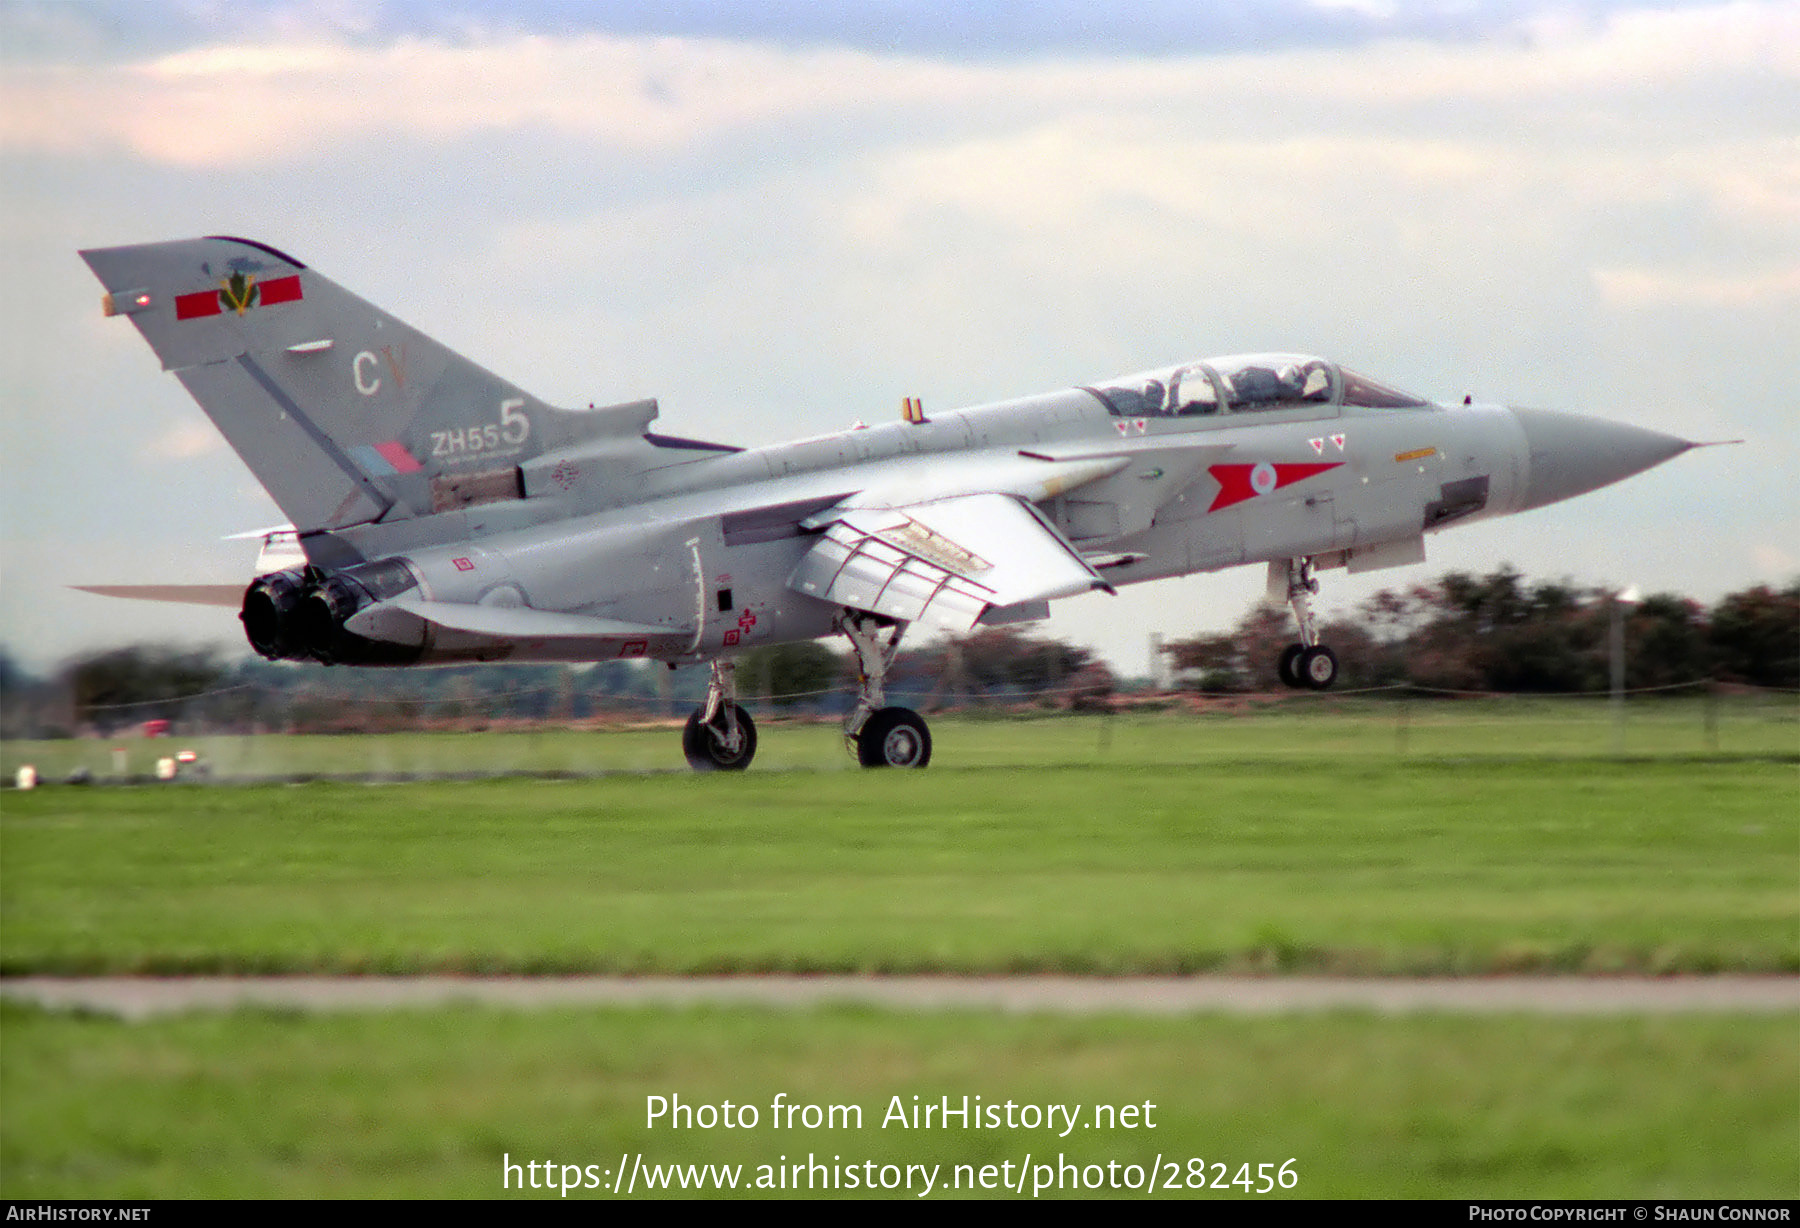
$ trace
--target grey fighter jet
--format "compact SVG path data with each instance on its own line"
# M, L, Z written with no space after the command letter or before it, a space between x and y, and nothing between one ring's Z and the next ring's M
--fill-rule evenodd
M687 721L683 750L695 769L745 769L756 751L756 727L734 693L733 656L753 646L845 635L860 662L860 697L844 728L848 746L864 766L925 767L932 753L925 720L884 700L884 681L906 628L921 622L958 628L1043 619L1055 598L1242 564L1267 563L1272 594L1292 606L1299 632L1278 663L1287 685L1326 689L1338 672L1309 607L1323 569L1357 572L1423 561L1425 535L1452 525L1537 507L1623 480L1696 445L1658 432L1572 415L1483 404L1437 405L1319 358L1287 353L1213 358L994 404L929 415L910 398L895 422L751 450L657 433L654 399L583 410L551 407L264 243L213 237L82 252L106 290L105 311L130 318L291 520L304 561L259 575L238 598L247 639L264 658L366 665L639 659L712 665L707 700ZM195 600L192 589L145 593Z

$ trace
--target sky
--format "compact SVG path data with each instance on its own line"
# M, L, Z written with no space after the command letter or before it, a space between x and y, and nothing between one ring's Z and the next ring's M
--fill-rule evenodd
M0 1L0 413L0 647L41 670L85 649L145 639L242 646L234 611L130 603L70 591L69 584L247 581L256 543L224 539L283 518L128 323L107 319L76 249L225 233L268 242L554 404L660 399L662 431L753 446L888 418L910 394L935 411L1066 387L1186 359L1259 350L1317 352L1422 395L1575 410L1700 440L1733 439L1577 501L1434 535L1424 565L1354 577L1325 572L1322 613L1455 569L1716 597L1800 574L1800 0L1692 3L1307 0L1215 6L1174 3L501 3ZM1257 567L1059 601L1045 631L1099 649L1128 674L1146 670L1149 642L1227 629L1263 591Z

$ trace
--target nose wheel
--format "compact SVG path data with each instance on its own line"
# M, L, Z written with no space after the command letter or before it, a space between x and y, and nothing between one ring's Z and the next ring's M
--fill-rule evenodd
M1313 576L1313 561L1309 558L1298 558L1270 564L1270 597L1285 589L1285 599L1294 612L1301 639L1285 648L1278 658L1277 669L1282 684L1295 689L1326 690L1336 681L1339 661L1331 649L1319 643L1310 599L1319 592L1319 582Z
M932 747L931 737L925 721L914 711L901 707L887 707L873 713L855 738L858 761L864 767L922 768L929 764Z
M1293 643L1284 648L1278 659L1277 667L1279 678L1283 685L1292 688L1298 688L1305 685L1301 680L1297 667L1299 659L1306 651L1306 645L1299 643Z
M1335 682L1338 671L1338 661L1334 653L1329 647L1316 644L1301 655L1298 662L1298 673L1304 685L1316 690L1327 690Z

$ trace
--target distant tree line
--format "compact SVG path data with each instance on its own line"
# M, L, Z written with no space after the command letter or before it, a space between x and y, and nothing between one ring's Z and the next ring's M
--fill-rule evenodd
M704 666L672 670L648 661L612 661L589 666L491 665L415 669L333 668L229 658L219 649L136 644L76 658L48 677L35 677L0 649L0 738L28 738L87 733L106 737L168 720L177 732L369 732L681 716L704 697L709 672ZM890 701L921 708L1035 702L1079 708L1104 707L1115 688L1114 674L1088 649L1001 626L902 652L886 679ZM857 684L854 656L820 641L759 647L738 656L737 682L743 702L787 714L840 715L853 705Z
M630 711L652 712L704 690L704 677L662 677L645 662L610 662L584 667L549 665L490 665L408 670L309 666L229 658L219 649L137 644L78 658L45 679L31 676L0 650L0 738L40 737L89 732L105 736L156 721L175 721L189 731L290 732L377 732L438 726L468 728L494 722L540 723L583 720Z
M180 722L183 732L368 732L433 727L476 728L496 723L537 724L682 714L704 696L706 668L671 670L647 661L613 661L590 666L494 665L405 670L307 666L228 658L220 649L138 644L82 656L46 677L34 676L0 648L0 738L28 738L87 732L107 736L157 720ZM1405 684L1456 691L1575 692L1604 690L1609 683L1610 594L1564 581L1531 583L1510 567L1482 576L1453 572L1413 588L1381 590L1350 615L1322 623L1321 634L1340 657L1339 689ZM1709 608L1677 594L1652 594L1625 611L1627 686L1637 689L1712 680L1770 687L1800 688L1800 579L1777 591L1761 585L1730 594ZM890 701L924 709L1028 703L1086 711L1107 708L1122 685L1107 664L1088 649L1009 626L987 627L902 652L886 680ZM854 701L855 657L821 642L760 647L738 657L738 686L745 702L789 713L839 714ZM1288 611L1258 603L1230 632L1171 642L1164 648L1183 685L1209 691L1277 690L1276 662L1282 648L1297 637Z
M137 644L78 657L48 677L35 677L0 649L0 737L23 738L87 733L108 736L159 721L177 722L180 732L365 732L680 716L702 700L709 676L706 667L667 668L648 661L612 661L589 666L489 665L416 669L333 668L229 658L219 649ZM1103 705L1114 689L1113 673L1087 649L1006 628L982 628L960 639L903 652L886 679L891 700L923 708L1036 700L1077 707ZM853 704L857 683L854 656L819 641L758 647L738 657L737 680L742 701L788 714L840 715Z
M1455 571L1408 590L1384 589L1362 603L1352 615L1322 622L1319 633L1340 659L1339 689L1403 684L1462 691L1561 693L1605 690L1610 684L1611 593L1562 581L1528 582L1518 571L1505 566L1483 577ZM1800 687L1800 579L1777 591L1761 585L1727 595L1709 608L1679 594L1658 593L1623 607L1626 687L1639 690L1707 680L1783 688ZM1189 686L1218 691L1260 691L1277 689L1276 664L1281 648L1295 640L1293 619L1284 608L1258 604L1229 632L1170 643L1165 649Z

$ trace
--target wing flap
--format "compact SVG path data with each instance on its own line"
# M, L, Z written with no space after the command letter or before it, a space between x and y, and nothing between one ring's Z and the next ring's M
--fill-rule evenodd
M1111 588L1032 508L1009 495L990 493L963 496L903 507L843 510L790 575L787 586L803 594L908 622L923 620L966 631L991 607L1005 607Z

